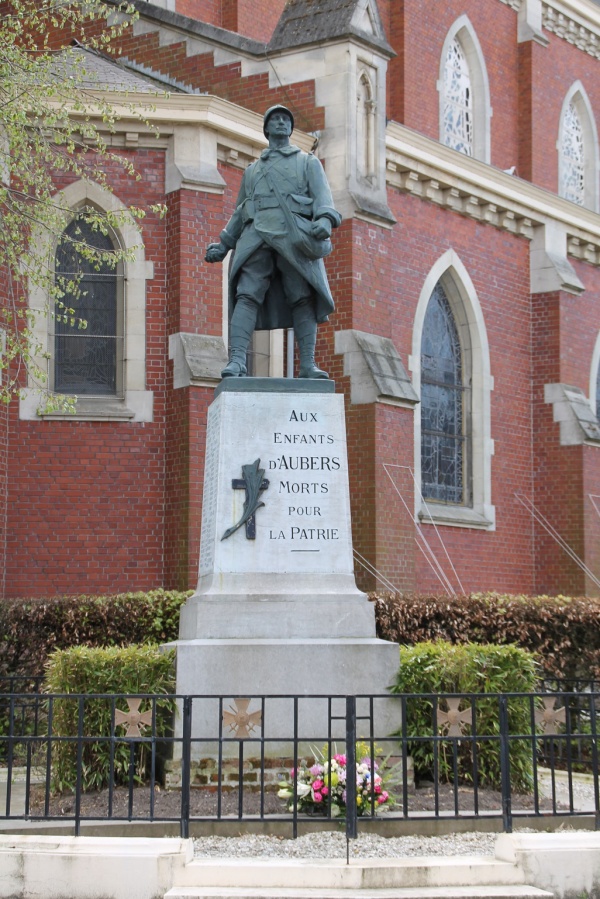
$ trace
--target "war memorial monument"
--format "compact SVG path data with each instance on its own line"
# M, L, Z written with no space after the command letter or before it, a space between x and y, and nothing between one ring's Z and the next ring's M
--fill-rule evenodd
M334 307L322 258L331 251L330 232L341 223L320 161L289 143L294 123L290 110L278 105L264 113L264 131L270 145L244 175L235 211L217 243L208 245L206 262L217 263L234 250L230 271L230 353L208 415L199 579L197 590L182 609L177 647L177 693L245 697L267 694L365 695L383 693L392 681L398 665L398 646L375 638L374 607L356 586L354 578L343 396L314 360L317 323L325 320ZM298 378L248 378L245 355L255 327L260 329L293 327L300 360ZM291 736L291 723L282 703L280 716L270 714L267 738ZM314 738L326 735L326 725L317 712ZM195 715L194 732L202 726L201 715ZM377 731L385 733L388 722L378 721Z

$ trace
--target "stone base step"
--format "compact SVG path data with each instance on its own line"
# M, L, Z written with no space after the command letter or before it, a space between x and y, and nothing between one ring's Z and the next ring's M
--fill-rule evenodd
M553 894L536 888L524 885L488 885L481 886L424 887L381 889L303 889L273 888L217 888L213 887L199 888L175 888L165 893L165 899L439 899L498 899L553 899Z
M524 881L523 873L515 863L484 856L456 856L452 857L422 857L367 859L352 859L349 865L342 859L276 859L218 858L194 859L179 872L174 887L179 888L209 888L315 890L372 890L432 887L442 888L479 885L521 885Z

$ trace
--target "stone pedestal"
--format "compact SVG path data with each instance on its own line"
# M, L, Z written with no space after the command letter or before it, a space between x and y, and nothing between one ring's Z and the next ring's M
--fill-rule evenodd
M289 696L383 694L394 679L398 665L398 646L375 638L374 608L354 583L343 397L335 394L333 381L244 378L222 381L209 410L198 589L182 610L177 651L177 693L211 695L235 698L275 694L283 698L277 704L270 700L268 717L264 717L262 735L269 740L291 738L293 717ZM298 711L301 736L311 740L328 738L327 709L322 701L310 711L307 699ZM215 738L219 712L207 701L194 700L193 734ZM382 737L400 726L393 701L377 701L376 735ZM342 721L337 728L340 738L344 732Z

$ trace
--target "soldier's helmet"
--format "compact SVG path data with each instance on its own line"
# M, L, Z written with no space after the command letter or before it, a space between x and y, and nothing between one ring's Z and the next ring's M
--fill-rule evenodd
M271 107L265 112L263 120L263 132L267 138L266 126L270 116L276 112L282 112L286 114L289 118L291 122L292 132L294 128L294 117L291 111L287 107L278 104Z

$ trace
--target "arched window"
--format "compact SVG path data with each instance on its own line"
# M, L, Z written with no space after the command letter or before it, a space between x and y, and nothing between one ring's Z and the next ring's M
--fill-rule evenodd
M371 81L367 73L363 71L358 79L357 92L357 126L356 133L357 155L357 174L364 180L373 182L375 178L375 118L376 104L374 98L374 93Z
M566 95L561 113L559 137L557 144L559 156L559 195L570 201L593 210L598 210L598 139L594 115L584 88L580 82L576 82Z
M49 390L78 396L75 412L46 410L40 405L39 388L33 378L23 390L19 407L20 418L26 420L53 419L151 422L153 418L153 391L147 387L146 345L146 284L153 276L153 264L146 259L143 236L138 225L118 197L94 183L80 180L72 183L56 194L56 202L60 208L72 211L64 220L64 230L57 240L43 229L35 230L32 241L54 261L57 277L78 280L80 285L73 302L66 295L62 302L76 311L72 317L84 319L88 327L80 330L71 324L71 316L64 320L65 311L50 303L47 292L34 283L30 284L29 304L34 313L32 333L41 355L35 360L39 367L48 366ZM87 243L101 253L119 247L127 251L127 258L115 268L89 265L85 252L76 253L74 245L68 246L74 236L81 248ZM87 226L81 212L86 209L114 215L112 226L105 235Z
M470 73L465 55L459 41L455 38L448 46L444 66L442 120L442 139L444 144L469 156L473 156L473 96Z
M470 468L470 349L462 346L454 316L443 286L438 282L429 301L424 322L421 347L421 491L424 498L439 502L463 505L471 505ZM469 335L466 331L463 340Z
M58 286L65 290L64 304L74 311L66 314L58 308L54 317L54 392L78 395L122 396L123 320L122 285L121 271L107 260L115 248L112 238L91 226L80 214L65 229L56 251L55 274ZM86 247L97 251L93 259L86 255ZM106 258L102 259L97 255L102 253Z
M441 53L438 87L440 98L440 141L447 146L464 154L486 162L490 162L490 129L491 109L488 77L483 54L476 34L467 16L463 15L454 24L448 33Z
M585 165L583 131L582 124L574 104L570 102L567 107L564 117L561 138L561 193L564 198L580 205L584 205L585 193Z
M487 332L477 293L468 272L455 251L447 250L432 267L423 284L415 314L412 347L413 385L421 401L421 415L415 415L415 513L422 522L490 530L495 528L495 511L492 501L491 463L493 454L493 441L491 435L491 392L493 388Z

